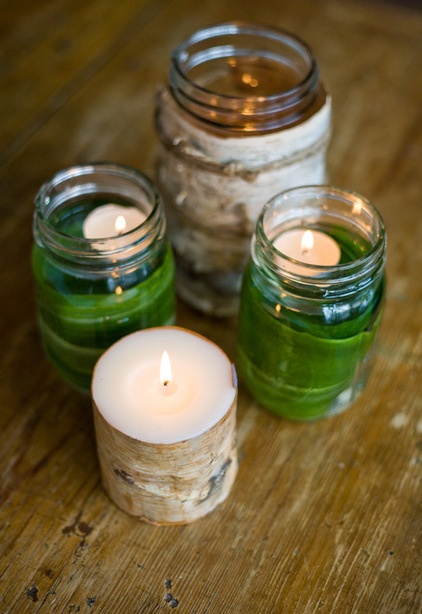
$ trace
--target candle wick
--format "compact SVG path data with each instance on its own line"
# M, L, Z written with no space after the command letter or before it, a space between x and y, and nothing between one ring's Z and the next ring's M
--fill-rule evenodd
M164 380L163 382L163 386L166 387L167 387L168 383L169 385L169 380Z

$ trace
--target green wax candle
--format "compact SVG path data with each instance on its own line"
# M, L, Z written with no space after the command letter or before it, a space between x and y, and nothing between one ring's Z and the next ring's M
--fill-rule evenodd
M252 246L252 256L243 278L239 319L238 363L240 376L260 404L283 417L298 420L311 420L335 414L345 409L363 389L370 371L374 338L381 322L384 291L384 236L382 231L377 241L367 232L358 232L362 210L356 207L354 214L357 219L354 227L349 221L354 218L349 213L343 227L339 208L327 221L310 214L312 197L307 192L324 188L298 188L306 203L307 224L289 225L289 230L297 229L318 231L333 240L338 247L340 260L331 266L316 268L284 256L274 246L283 232L280 221L285 203L274 203L263 211ZM317 200L318 211L327 212L330 206L320 196ZM297 212L289 210L289 222ZM278 224L273 232L271 226L275 219ZM370 227L365 216L366 228Z
M122 287L119 283L125 280L114 277L110 279L114 287L108 293L103 280L94 282L69 275L48 259L38 246L33 247L33 268L36 286L40 331L46 353L63 376L76 387L85 391L89 391L93 368L102 352L120 338L139 329L171 324L175 322L174 279L174 265L169 245L165 248L162 260L155 269L144 279L139 271L133 275L133 284L128 287Z
M49 358L64 378L79 390L89 392L93 369L100 355L120 338L140 329L173 324L175 319L174 263L171 249L165 235L165 220L161 200L152 182L136 170L118 165L98 164L74 167L60 172L47 184L43 186L37 196L34 229L35 242L32 257L32 263L37 301L39 326L43 345Z
M367 378L371 348L381 317L382 284L352 318L334 325L324 318L323 311L320 316L300 314L263 296L254 282L254 276L251 264L246 271L242 290L239 335L239 370L252 393L261 404L284 417L292 419L312 419L335 413L338 405L350 402L363 388ZM335 319L336 306L326 302L326 308Z

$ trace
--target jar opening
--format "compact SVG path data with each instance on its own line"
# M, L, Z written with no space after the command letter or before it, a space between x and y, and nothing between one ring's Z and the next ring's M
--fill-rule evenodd
M264 207L258 220L251 254L258 260L262 259L271 272L286 283L313 286L325 292L335 291L336 287L343 288L348 284L355 288L383 270L385 261L385 230L382 218L374 205L360 195L329 186L306 186L286 191L271 199ZM281 248L279 238L293 230L308 231L320 233L339 248L339 261L327 266L317 262L310 263L298 256L293 257Z
M101 163L90 165L78 165L60 171L41 187L35 199L34 230L35 239L40 246L55 253L56 257L72 260L76 263L87 259L105 262L117 258L121 260L130 259L151 247L153 241L162 237L165 229L160 196L153 183L144 175L135 169L121 165ZM117 227L110 231L106 213L106 209L112 206L132 221L129 229ZM97 219L97 230L87 232L86 221L91 214L101 210L99 235ZM105 229L101 236L101 228Z
M203 29L194 34L174 50L170 70L170 86L174 96L181 106L196 117L212 124L228 127L232 130L260 132L277 129L295 124L318 110L326 99L319 81L318 65L311 49L297 37L285 31L258 25L234 22Z

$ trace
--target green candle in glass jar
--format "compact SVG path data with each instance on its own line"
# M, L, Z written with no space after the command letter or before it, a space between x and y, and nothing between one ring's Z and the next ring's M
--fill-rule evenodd
M374 340L381 321L384 292L384 273L386 240L383 222L375 207L359 195L324 186L312 186L290 190L273 198L264 208L258 221L251 248L251 258L243 279L239 323L239 371L251 392L262 405L283 417L300 420L310 420L336 414L345 409L363 389L370 371Z
M34 243L32 261L37 301L39 324L43 345L49 358L64 378L79 390L89 392L93 368L99 357L108 347L123 336L140 329L175 323L174 266L172 253L165 234L165 221L160 196L151 181L136 170L119 165L96 164L71 167L60 172L41 188L37 196L34 220Z

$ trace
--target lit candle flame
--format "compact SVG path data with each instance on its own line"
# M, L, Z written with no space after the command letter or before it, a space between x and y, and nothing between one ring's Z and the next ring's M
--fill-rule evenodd
M161 361L160 372L160 382L165 388L171 381L173 376L172 371L170 359L168 352L164 351L162 355Z
M312 249L314 245L314 238L311 230L306 230L303 234L301 240L301 249L303 254L305 254L311 250L313 250Z
M126 227L126 220L124 216L122 215L118 215L115 221L115 229L118 234L122 234L125 231Z

